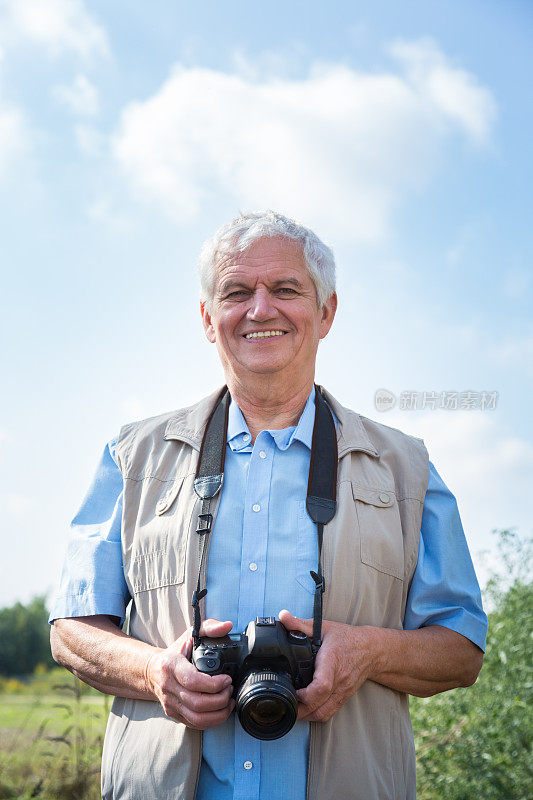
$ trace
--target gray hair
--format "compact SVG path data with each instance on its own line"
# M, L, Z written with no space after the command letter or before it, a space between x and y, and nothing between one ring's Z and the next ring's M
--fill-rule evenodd
M286 216L271 210L243 214L222 226L203 245L197 262L201 285L200 298L210 312L214 297L217 272L217 264L221 256L231 256L245 252L254 242L265 238L284 237L301 245L308 272L316 288L318 307L322 308L327 299L335 292L335 262L332 250L320 240L314 232Z

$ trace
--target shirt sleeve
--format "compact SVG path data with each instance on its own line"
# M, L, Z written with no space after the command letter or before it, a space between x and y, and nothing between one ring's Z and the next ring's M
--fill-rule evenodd
M487 618L482 606L481 594L463 529L455 497L446 486L430 461L428 485L423 508L417 567L408 593L404 621L404 629L416 629L430 625L440 625L451 629L467 637L484 651L487 631Z
M121 538L123 487L122 474L114 459L116 438L106 445L91 486L78 512L70 524L70 532L58 590L53 602L49 618L50 623L59 618L75 617L102 614L120 617L122 625L130 596L123 572Z

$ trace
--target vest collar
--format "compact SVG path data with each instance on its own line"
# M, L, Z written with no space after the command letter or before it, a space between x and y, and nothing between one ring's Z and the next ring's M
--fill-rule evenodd
M174 440L183 441L199 451L208 416L221 391L220 389L192 406L177 411L167 424L164 435L165 440ZM325 397L337 417L339 424L337 429L338 447L338 454L339 458L352 451L363 452L375 457L379 457L379 452L368 436L359 414L343 407L330 393L324 390Z
M208 417L214 405L222 390L221 388L191 406L178 410L169 420L166 426L164 436L164 440L175 440L182 441L190 445L195 449L199 451Z
M337 435L338 445L338 457L340 458L350 452L363 452L375 457L379 457L379 451L369 437L363 424L361 416L355 412L342 406L327 390L323 389L324 395L338 419Z

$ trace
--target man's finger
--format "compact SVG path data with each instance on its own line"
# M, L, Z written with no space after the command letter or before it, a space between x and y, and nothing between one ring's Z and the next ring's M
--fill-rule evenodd
M195 692L185 689L179 690L179 698L183 706L192 711L199 713L203 713L225 709L230 703L232 691L230 686L220 692L215 694Z
M221 637L226 635L232 629L233 625L230 621L221 621L211 618L210 618L202 622L200 629L200 636L213 637Z
M195 692L203 692L211 694L218 693L231 684L231 679L227 674L222 674L211 676L198 671L194 665L185 658L180 658L176 666L175 673L176 679L183 688Z
M312 637L313 631L313 620L300 618L294 616L288 611L284 609L279 614L279 618L283 625L289 630L298 630L304 633L309 637Z
M173 642L166 648L168 653L178 653L184 656L188 659L190 659L192 652L192 627L189 627Z
M323 664L316 669L312 682L304 689L298 690L297 694L299 701L303 703L311 709L316 709L325 703L334 690L334 672Z
M221 710L203 713L199 713L187 710L184 716L187 726L202 730L216 727L222 724L227 720L233 709L236 702L232 699L227 707Z
M211 618L209 618L202 623L200 629L200 636L219 637L226 635L230 631L233 626L230 621L221 621ZM193 628L189 627L177 640L170 645L169 650L174 648L188 658L190 658L192 650L192 636Z
M326 702L317 708L311 709L304 705L298 711L298 718L305 721L324 722L330 719L339 709L343 704L338 695L333 694L328 698Z

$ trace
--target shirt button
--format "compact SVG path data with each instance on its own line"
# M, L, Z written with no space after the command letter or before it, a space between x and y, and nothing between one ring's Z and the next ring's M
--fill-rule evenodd
M261 451L260 450L259 455L261 459L265 459L267 456L266 452L265 451Z
M245 761L243 765L245 770L249 770L252 769L253 765L251 761Z
M255 562L251 562L249 565L249 569L253 572L255 572L258 568L257 564Z
M246 433L244 434L243 435L243 440L246 442L248 442L250 438L250 435Z
M259 504L255 504L252 506L252 510L255 512L259 512L261 508Z
M389 502L389 495L385 493L380 493L379 497L380 501L385 503L388 502Z

